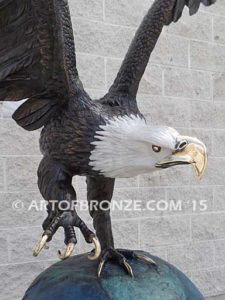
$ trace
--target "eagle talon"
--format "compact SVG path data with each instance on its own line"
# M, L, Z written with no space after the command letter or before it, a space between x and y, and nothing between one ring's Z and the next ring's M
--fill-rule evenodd
M157 266L156 262L150 258L144 255L135 254L136 258L139 260L143 261L152 265Z
M100 279L102 271L104 266L106 262L105 260L101 260L101 261L98 267L98 276Z
M73 252L75 247L75 243L69 243L67 246L67 247L63 254L62 254L60 250L58 251L58 255L61 260L64 260L68 258L72 255Z
M93 244L94 242L95 247L95 251L94 255L88 255L88 259L93 261L94 260L98 259L101 253L101 246L99 241L97 237L95 235L92 239Z
M116 262L119 265L123 267L128 274L132 277L134 277L133 271L125 256L122 254L117 250L113 248L108 248L110 249L105 249L103 253L98 267L98 271L97 274L100 278L104 267L107 262L112 261Z
M131 277L134 277L133 272L133 271L130 265L126 260L124 257L123 264L124 266L127 271Z
M132 278L134 277L133 272L133 271L130 265L127 261L125 257L121 260L123 261L119 261L120 265L124 265L123 266L127 272ZM100 279L102 271L104 266L107 261L106 259L102 259L100 262L99 266L98 267L98 276Z
M48 241L49 237L48 235L44 235L39 243L36 247L33 252L33 256L37 257L42 250L46 245L47 241Z

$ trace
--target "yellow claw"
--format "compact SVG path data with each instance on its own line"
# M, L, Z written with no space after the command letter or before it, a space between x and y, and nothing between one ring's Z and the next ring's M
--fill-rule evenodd
M132 268L131 267L128 262L127 262L124 258L123 263L127 271L131 277L134 277Z
M144 255L136 255L136 256L138 259L151 264L156 266L157 265L155 261L148 257Z
M105 263L105 260L102 260L99 265L98 270L98 277L100 278L102 271L103 268Z
M94 260L98 259L101 253L101 246L99 241L97 237L93 237L92 242L94 243L95 247L95 254L93 255L89 255L88 258L90 260Z
M44 235L39 243L36 247L33 252L33 256L37 257L41 251L45 246L49 237L46 235Z
M58 251L59 258L62 260L64 260L68 258L72 255L73 251L74 251L75 245L74 243L69 243L67 246L67 247L64 253L62 255L61 251Z

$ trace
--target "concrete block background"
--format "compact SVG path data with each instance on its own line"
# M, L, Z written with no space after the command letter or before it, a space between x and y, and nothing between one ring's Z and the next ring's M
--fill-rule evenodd
M209 150L209 165L205 178L198 183L191 168L183 167L130 179L117 181L114 197L116 201L131 199L141 200L143 208L150 199L155 201L151 211L122 211L116 210L112 212L116 246L143 249L162 257L175 265L191 277L206 297L225 294L225 134L225 0L217 0L217 4L210 8L202 7L200 13L190 18L186 10L180 22L165 29L153 53L140 87L138 99L139 105L149 123L173 126L183 134L196 135L205 142ZM21 299L26 289L35 277L44 269L57 260L57 249L63 248L63 233L59 231L51 244L49 252L44 252L36 259L32 257L32 250L41 235L41 225L46 213L38 207L30 207L31 201L35 200L39 203L41 199L37 187L36 169L41 158L38 146L39 132L27 132L21 129L11 120L7 111L0 108L0 271L2 275L0 284L1 300L14 300ZM137 27L153 1L147 0L69 0L70 4L76 43L78 68L85 87L93 98L103 96L112 83ZM78 192L78 198L83 200L86 196L85 183L82 178L75 178L74 184ZM77 253L90 250L78 233ZM91 220L87 212L80 211L80 215L91 225ZM172 209L171 204L178 204L182 203L181 209Z

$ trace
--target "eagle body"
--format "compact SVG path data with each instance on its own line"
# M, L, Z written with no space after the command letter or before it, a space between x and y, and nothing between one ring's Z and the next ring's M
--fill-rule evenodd
M155 46L164 26L179 20L186 5L191 15L197 12L201 3L207 6L213 4L216 0L155 0L138 29L113 84L105 96L97 100L91 99L81 83L76 65L75 46L69 8L67 0L0 0L0 101L17 101L28 99L13 113L13 118L19 126L29 131L41 128L40 147L43 157L38 169L38 186L41 194L48 203L47 211L48 215L42 225L44 232L41 240L33 252L36 257L44 247L52 238L59 227L63 227L67 248L63 254L59 253L61 259L65 259L71 255L77 242L75 228L79 228L87 243L95 243L95 252L90 256L91 260L100 258L98 273L99 277L107 260L114 260L133 276L132 269L126 258L136 258L155 264L152 260L127 250L115 250L110 215L110 204L113 194L115 178L130 177L181 164L193 164L199 178L203 175L207 162L206 149L203 143L196 138L181 136L175 129L164 126L155 127L147 123L138 108L137 101L138 87ZM78 214L72 202L77 199L72 180L75 175L86 176L89 209L96 233L92 232ZM52 199L57 201L56 207L52 207ZM93 199L98 206L92 207Z
M44 156L48 156L57 161L59 161L69 170L72 175L83 175L83 176L93 173L88 163L90 154L93 149L91 142L93 142L95 133L101 124L105 124L105 118L99 114L97 105L91 109L86 109L77 111L72 101L67 107L54 117L50 121L42 130L40 140L40 149Z
M41 131L40 144L40 148L43 155L51 157L52 160L60 161L72 176L76 175L85 176L96 176L101 175L99 171L94 170L90 164L90 156L95 147L93 144L98 139L96 135L97 131L101 130L101 126L108 124L111 120L125 116L130 117L134 115L144 119L143 115L139 111L136 107L124 106L115 104L119 99L119 97L112 98L111 96L112 105L104 102L104 99L93 101L90 99L88 95L81 95L83 98L82 102L89 103L92 101L91 105L85 105L81 108L77 109L76 101L71 100L68 105L50 120ZM125 101L130 102L125 97L119 101Z

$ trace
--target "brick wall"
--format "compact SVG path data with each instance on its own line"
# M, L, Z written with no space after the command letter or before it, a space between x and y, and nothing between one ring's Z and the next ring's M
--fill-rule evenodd
M187 167L177 168L128 180L121 180L117 182L114 199L142 199L144 205L148 200L165 201L169 204L182 200L182 211L167 210L138 212L113 212L113 222L116 246L138 248L150 251L174 264L192 278L204 294L208 296L225 293L225 175L225 72L225 0L218 0L218 4L208 9L203 8L199 14L191 18L185 13L180 23L165 29L154 52L141 84L138 100L140 108L145 114L148 121L156 124L173 126L183 134L196 135L206 143L209 151L209 166L205 177L201 182L197 182L192 169ZM52 243L49 251L45 251L36 259L32 257L32 250L42 232L41 226L45 213L34 207L28 211L31 200L41 200L37 187L36 170L41 157L38 147L39 132L26 132L15 125L6 110L2 108L0 123L0 268L1 277L0 286L2 300L20 299L31 281L44 269L57 260L57 250L63 247L62 231L58 232ZM94 98L104 95L114 78L136 29L151 2L146 0L70 0L76 43L78 68L85 87ZM85 199L85 184L83 179L77 178L74 183L78 192L79 199ZM77 253L91 249L80 239L76 249ZM92 222L87 212L79 212L88 223ZM202 200L207 202L207 211L201 211ZM12 205L20 208L13 210Z

